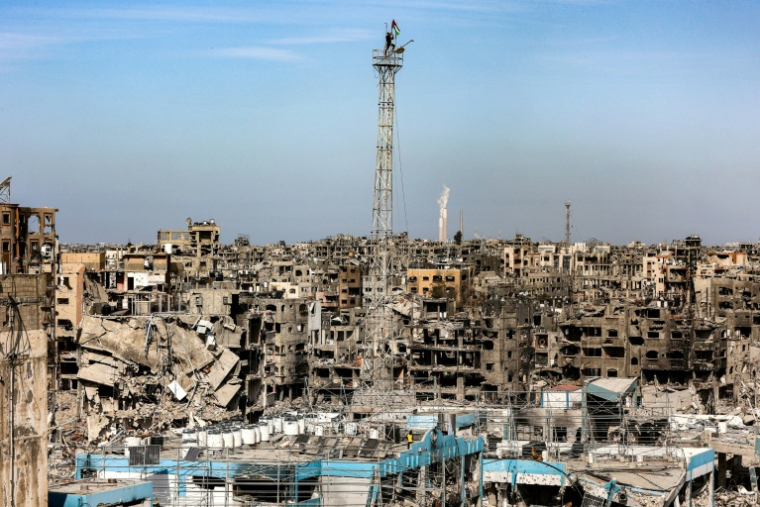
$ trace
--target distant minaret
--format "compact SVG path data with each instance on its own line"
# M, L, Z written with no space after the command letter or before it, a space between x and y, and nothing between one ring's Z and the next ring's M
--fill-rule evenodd
M459 231L462 235L462 237L464 236L463 225L463 209L460 209L459 229Z
M440 213L439 220L439 232L438 241L443 242L448 241L447 234L447 203L450 193L450 189L443 184L443 190L438 200L438 204Z
M571 226L570 220L571 214L571 202L567 201L565 204L566 210L566 225L565 238L565 242L568 246L570 245L571 233L570 234Z

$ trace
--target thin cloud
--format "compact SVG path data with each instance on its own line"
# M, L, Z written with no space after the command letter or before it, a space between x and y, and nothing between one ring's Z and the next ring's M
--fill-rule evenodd
M8 32L0 32L0 61L14 61L40 57L47 48L66 42L64 39L49 36Z
M262 20L262 16L256 14L250 10L218 8L170 7L141 7L139 8L60 9L49 9L37 10L33 12L71 18L158 21L236 23L241 23Z
M329 32L322 35L303 37L282 38L270 40L269 43L275 45L307 45L352 42L370 40L377 35L375 31L360 29L345 29Z
M500 10L509 3L502 0L484 0L463 2L460 0L412 0L394 1L378 3L376 0L359 1L355 0L355 3L363 4L366 6L381 6L386 8L390 6L402 7L406 9L463 12L491 12Z
M616 4L620 3L620 0L521 0L524 2L530 4L559 4L564 5L585 7L586 6L599 6Z
M215 49L204 53L208 56L219 58L240 59L247 59L286 62L292 62L305 61L304 57L290 50L275 48L252 46L254 47L234 47Z
M586 50L570 51L547 54L539 54L538 58L544 61L554 69L558 65L564 65L571 68L608 74L644 76L649 75L654 72L661 72L668 74L683 72L694 72L702 74L707 68L714 72L720 72L740 67L751 62L740 57L727 59L724 55L706 52L654 50L648 51L635 51L623 49L604 49L602 50Z
M565 47L567 48L589 46L598 46L610 44L618 38L611 36L605 36L603 37L571 38L557 39L549 39L543 42L546 45L561 48Z

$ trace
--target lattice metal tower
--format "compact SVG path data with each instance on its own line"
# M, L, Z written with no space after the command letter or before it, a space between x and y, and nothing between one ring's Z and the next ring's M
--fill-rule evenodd
M395 75L401 68L403 64L403 53L386 46L386 48L373 50L373 65L379 76L379 110L377 148L374 184L373 207L373 217L371 235L372 239L380 239L391 235L393 231L393 191L392 187L393 165L393 135L395 100Z
M371 349L362 362L362 371L375 381L386 375L383 366L386 346L390 333L387 311L383 302L388 291L391 268L390 242L393 231L393 135L395 104L395 75L403 65L403 47L396 48L395 44L394 21L391 31L387 32L385 48L373 50L373 65L379 77L378 126L377 146L373 196L373 211L371 237L374 241L370 270L371 290L372 295L368 302L372 303L375 307L368 316L367 344Z
M395 34L391 30L386 37L386 45L384 49L373 50L373 65L379 76L378 129L373 198L373 214L371 236L377 246L373 258L373 275L376 276L377 285L383 288L382 294L386 294L390 272L390 258L388 241L393 232L393 136L395 105L395 76L403 64L403 48L396 49L394 44Z

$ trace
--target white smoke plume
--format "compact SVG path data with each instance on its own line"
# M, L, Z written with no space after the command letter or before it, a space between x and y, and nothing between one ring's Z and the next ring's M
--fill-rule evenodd
M440 210L442 210L446 208L447 207L447 203L449 198L450 190L447 186L443 185L443 190L437 202Z

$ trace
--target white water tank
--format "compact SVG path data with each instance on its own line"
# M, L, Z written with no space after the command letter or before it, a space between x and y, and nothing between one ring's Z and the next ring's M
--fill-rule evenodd
M242 440L242 444L247 445L253 445L256 443L255 436L255 432L253 426L246 426L241 429Z
M257 444L262 441L261 440L261 436L260 429L258 425L254 425L253 427L254 437L254 443Z
M373 428L369 430L369 439L375 440L379 439L379 432L377 429Z
M208 435L207 431L203 430L202 430L198 432L197 437L197 443L199 447L206 447L208 444Z
M727 432L728 424L727 422L718 422L718 434L724 434Z
M219 432L209 432L207 436L207 444L209 448L216 449L220 449L224 447L223 435Z
M277 433L281 433L283 430L283 418L280 416L276 416L278 417L273 417L272 420L274 428L274 432Z
M270 438L270 435L268 423L263 423L259 425L259 427L261 438L261 442L268 442Z
M323 436L324 434L324 427L320 425L315 425L315 430L314 434L317 436Z
M297 436L299 433L299 428L297 420L284 420L283 431L284 435L289 436Z
M297 420L298 426L298 431L300 435L306 434L305 433L305 420L303 416L299 415Z
M223 441L223 447L229 449L235 448L234 447L234 438L232 430L228 429L227 428L222 435Z
M243 444L242 435L242 431L240 428L236 428L232 430L233 436L233 448L238 448L242 446Z
M358 427L357 423L349 422L348 421L345 425L345 435L348 436L353 436L357 435Z

